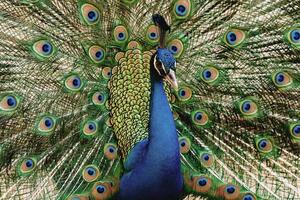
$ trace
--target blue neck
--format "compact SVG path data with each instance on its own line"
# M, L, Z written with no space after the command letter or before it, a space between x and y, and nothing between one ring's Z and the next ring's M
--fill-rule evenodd
M165 93L163 82L161 76L160 78L154 68L151 68L151 94L150 103L149 136L149 147L148 152L152 158L152 156L156 163L159 162L166 163L166 158L174 157L179 158L179 146L175 123L173 116L167 97ZM177 163L169 163L176 166L180 164Z

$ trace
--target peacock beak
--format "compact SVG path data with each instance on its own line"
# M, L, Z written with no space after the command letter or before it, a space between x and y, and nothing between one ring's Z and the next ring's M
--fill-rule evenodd
M175 88L176 92L178 89L178 85L176 77L175 72L174 70L170 69L170 71L165 77L166 81L170 83L174 90Z

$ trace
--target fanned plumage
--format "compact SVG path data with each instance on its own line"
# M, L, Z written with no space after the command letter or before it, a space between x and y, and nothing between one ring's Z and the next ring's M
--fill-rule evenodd
M111 199L118 198L122 176L135 167L143 160L142 154L134 154L145 147L150 134L151 112L151 63L157 54L159 43L166 35L166 46L176 60L176 72L179 88L173 90L166 81L164 87L170 103L177 129L184 186L180 199L215 199L238 200L267 199L300 199L300 86L299 50L300 46L299 1L276 0L270 1L173 0L160 1L148 0L121 1L77 0L1 0L0 8L0 199ZM157 13L164 17L170 26L170 31L163 34L153 21L152 16ZM163 146L156 150L158 155L164 150Z

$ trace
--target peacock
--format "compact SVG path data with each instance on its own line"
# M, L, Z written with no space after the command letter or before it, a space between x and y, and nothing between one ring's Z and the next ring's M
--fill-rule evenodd
M191 199L226 200L300 200L300 0L163 0L0 0L0 199L29 200L168 200Z

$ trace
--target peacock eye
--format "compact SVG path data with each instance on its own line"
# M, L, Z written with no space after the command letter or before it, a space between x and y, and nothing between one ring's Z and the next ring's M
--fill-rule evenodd
M105 192L106 190L106 188L104 186L100 185L99 184L96 188L97 192L101 194Z
M29 173L33 171L35 169L36 165L36 160L33 158L29 158L25 159L21 162L20 167L20 171L19 169L20 175L24 175Z
M184 154L189 152L191 147L191 143L189 139L186 137L180 137L179 140L180 152Z
M33 45L33 49L36 55L43 58L47 58L51 56L52 55L54 51L53 46L51 42L46 40L42 40L35 42Z
M168 48L174 56L175 58L179 58L182 55L184 48L182 41L178 39L173 39L173 40L169 42L167 46L168 46Z
M95 63L100 63L104 61L105 57L105 51L102 47L95 45L93 47L92 45L89 49L89 56L91 60Z
M128 32L126 28L123 26L117 26L116 28L115 26L114 33L114 37L115 41L120 42L122 43L127 41L129 36L128 37Z
M232 47L236 47L243 43L243 42L245 39L246 35L244 31L237 29L232 29L227 32L226 31L225 38L225 42L228 46Z
M196 192L201 193L205 193L209 192L212 186L212 181L209 177L205 175L200 175L202 176L198 176L192 177L193 181L193 190Z
M185 101L189 100L192 96L192 90L188 87L181 87L180 89L179 87L178 94L178 99L181 101Z
M110 67L106 67L102 69L102 75L106 80L107 78L107 80L111 78L112 74L112 69Z
M215 82L218 79L219 75L219 70L214 67L207 67L203 69L201 78L202 78L203 81L210 84L211 83Z
M239 197L240 193L240 191L238 187L234 185L228 184L230 185L225 186L224 193L225 200L226 199L237 199L235 198Z
M300 43L300 28L296 27L298 28L294 28L289 31L287 36L289 41L291 44L297 46L295 47L299 47Z
M256 144L258 151L260 151L262 153L268 153L272 151L273 147L272 143L269 139L265 138L261 138L257 140Z
M240 110L242 114L247 115L252 115L256 113L257 113L258 109L257 104L253 101L249 99L250 100L245 100L240 103Z
M290 130L291 136L294 137L294 138L299 140L300 138L300 123L295 124L291 125Z
M104 150L104 155L108 160L112 160L116 159L118 155L117 152L117 147L116 145L112 143L109 143L105 145Z
M95 92L92 97L92 101L94 105L104 105L107 99L106 94L101 92Z
M89 4L83 4L81 7L81 15L84 20L85 21L87 25L93 25L99 22L100 18L100 13L98 9L93 5Z
M290 85L293 81L292 77L286 72L278 72L274 74L273 73L272 79L275 85L280 88L285 87Z
M207 168L212 166L214 162L214 158L212 154L207 152L205 152L201 154L200 157L200 161L203 166Z
M19 99L16 95L12 94L10 94L8 95L0 96L0 110L5 112L9 112L14 111L18 108L19 104Z
M206 112L201 110L197 110L197 111L192 112L192 120L194 124L198 125L203 126L207 124L209 120L209 118Z
M256 200L256 197L253 195L248 193L246 194L242 197L242 200Z
M112 187L110 183L106 182L96 182L93 187L92 190L91 194L93 197L93 199L109 199L111 197L112 193Z
M174 5L174 13L176 18L179 19L184 19L188 17L190 15L191 11L191 4L190 0L177 0Z
M99 177L100 173L98 167L97 167L94 165L89 165L84 168L82 174L83 172L82 176L85 181L90 182L94 181Z
M159 41L158 32L158 27L154 25L150 25L147 30L146 34L146 38L148 42L153 43L153 44L158 42Z
M37 118L36 121L36 129L38 134L46 136L50 135L55 129L57 124L57 119L54 117L50 115L44 115L42 116Z
M85 122L83 126L83 134L87 135L88 136L95 135L98 131L98 126L97 122L92 120L89 120Z
M65 79L64 84L67 90L67 91L72 92L77 92L81 90L83 86L83 83L81 79L78 75L71 75L69 76Z

